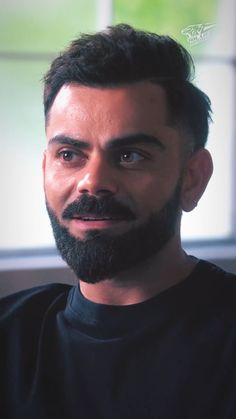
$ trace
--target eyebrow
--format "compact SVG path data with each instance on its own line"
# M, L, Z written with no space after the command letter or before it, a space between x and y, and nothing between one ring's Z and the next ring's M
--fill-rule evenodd
M122 137L116 138L109 140L106 146L107 150L117 149L137 144L145 144L152 145L160 149L165 150L165 145L156 137L152 135L141 133L133 133L135 134L126 135ZM59 134L49 140L48 145L49 147L55 144L67 145L75 147L81 149L90 149L91 145L88 141L81 139L77 139L66 136L62 134Z
M48 142L48 146L50 147L55 144L62 145L69 145L75 147L86 149L90 148L90 146L88 142L84 140L71 138L71 137L63 135L62 133L51 138Z
M146 144L153 145L163 150L166 148L164 144L156 137L152 135L141 133L136 133L129 135L119 138L111 139L108 144L107 147L109 149L114 149L132 145L137 144Z

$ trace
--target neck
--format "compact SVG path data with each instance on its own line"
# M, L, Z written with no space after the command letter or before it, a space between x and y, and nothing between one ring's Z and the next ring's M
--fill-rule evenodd
M196 264L197 260L187 255L181 247L180 242L174 238L154 257L145 262L143 265L124 272L119 273L116 277L104 280L95 284L89 284L80 280L80 288L84 297L96 303L112 305L124 305L137 304L155 296L182 281L192 272Z

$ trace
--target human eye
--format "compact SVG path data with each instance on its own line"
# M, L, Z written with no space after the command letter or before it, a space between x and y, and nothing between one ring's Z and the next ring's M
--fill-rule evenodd
M143 152L136 150L124 150L119 152L119 158L118 156L119 163L120 165L129 167L137 165L142 162L148 159L148 156Z
M81 165L85 161L86 157L81 151L76 151L68 149L62 149L64 150L59 150L57 153L57 158L61 163L66 164L77 164Z
M72 159L75 158L75 153L73 151L67 150L63 150L59 152L58 152L57 156L62 160L67 162L68 161L74 160Z

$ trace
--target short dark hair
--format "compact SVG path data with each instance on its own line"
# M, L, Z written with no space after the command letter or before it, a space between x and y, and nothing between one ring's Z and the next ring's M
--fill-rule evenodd
M163 36L148 32L137 30L126 24L119 24L93 34L82 34L78 39L74 40L66 51L62 53L52 62L51 66L44 79L44 106L46 120L53 102L62 85L74 82L84 86L97 87L112 87L146 80L159 84L165 89L170 116L173 123L182 125L190 134L193 139L193 151L197 150L205 146L208 134L211 117L211 104L208 96L192 84L194 73L194 64L191 56L185 48L168 36Z

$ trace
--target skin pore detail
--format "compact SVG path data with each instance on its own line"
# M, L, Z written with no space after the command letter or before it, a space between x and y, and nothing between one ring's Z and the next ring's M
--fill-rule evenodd
M89 182L90 173L86 173L88 174L85 174L84 178L80 180L78 184L78 188L82 188L85 184L86 185L87 182Z

